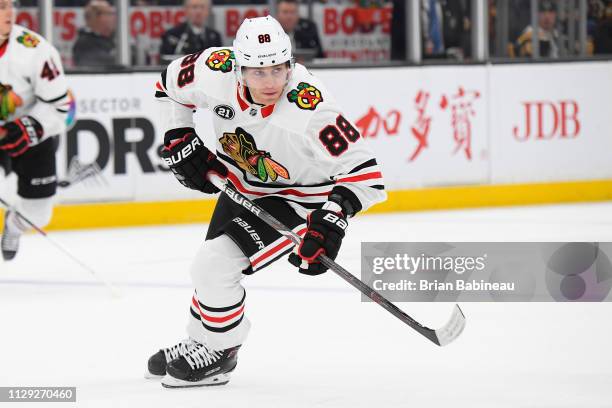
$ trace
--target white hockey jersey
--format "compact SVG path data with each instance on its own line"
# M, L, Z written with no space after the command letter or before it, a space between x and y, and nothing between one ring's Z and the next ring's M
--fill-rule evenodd
M242 193L251 199L266 196L283 197L302 216L324 204L332 190L345 197L349 194L362 210L386 199L381 172L374 157L364 145L357 129L342 113L332 96L319 80L307 71L304 66L297 64L280 100L275 105L263 106L249 103L233 72L234 64L232 48L210 48L174 61L165 70L156 86L156 97L161 102L165 131L185 127L194 127L193 114L195 108L207 108L214 112L213 118L214 135L201 135L202 138L214 137L216 141L216 154L229 170L228 180Z
M44 133L43 138L60 134L66 130L66 118L72 101L69 95L60 57L56 49L38 34L22 26L14 25L9 38L0 49L0 125L25 115L29 115L33 117L42 125Z

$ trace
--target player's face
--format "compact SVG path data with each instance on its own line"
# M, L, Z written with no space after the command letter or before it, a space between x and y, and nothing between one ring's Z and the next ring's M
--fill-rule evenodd
M255 103L266 105L270 105L276 103L281 96L288 79L289 73L289 69L286 64L281 64L273 66L258 68L245 67L242 72L247 87L248 87L252 98Z
M5 40L9 35L11 31L13 23L15 10L14 5L12 0L0 0L0 41Z

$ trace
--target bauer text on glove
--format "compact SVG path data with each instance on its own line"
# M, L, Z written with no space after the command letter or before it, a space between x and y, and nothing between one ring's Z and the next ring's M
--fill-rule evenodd
M209 172L216 173L223 177L227 177L227 169L209 149L205 147L203 142L196 134L194 128L181 128L172 130L166 133L164 144L160 156L173 173L180 183L189 188L211 194L218 192L218 189L206 178Z

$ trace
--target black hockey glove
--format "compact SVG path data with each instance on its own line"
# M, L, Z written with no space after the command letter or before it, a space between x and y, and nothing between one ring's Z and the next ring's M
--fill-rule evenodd
M328 269L316 259L319 255L324 254L331 259L335 259L339 251L348 224L346 218L342 213L324 209L319 209L314 211L308 216L307 223L307 229L302 242L296 252L289 254L289 262L299 268L299 272L309 275L318 275L323 273Z
M24 116L20 118L4 124L0 129L0 149L7 152L11 157L18 157L27 151L30 147L38 144L43 135L43 129L40 123L35 119L30 116Z
M227 169L208 148L205 147L203 142L196 134L194 128L182 128L169 131L165 134L164 146L161 151L161 157L181 184L188 188L200 191L210 195L219 191L207 178L208 172L213 172L223 177L227 177Z

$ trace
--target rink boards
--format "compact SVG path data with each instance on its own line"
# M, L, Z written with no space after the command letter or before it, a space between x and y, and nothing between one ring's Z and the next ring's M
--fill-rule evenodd
M375 212L612 199L612 123L609 98L612 93L612 62L488 65L352 69L322 69L314 71L328 86L381 164L387 189L391 192L389 202L374 208ZM158 108L153 97L157 73L126 73L105 75L72 75L69 84L77 100L76 119L70 131L62 138L58 152L59 177L62 182L52 228L69 228L207 221L215 202L181 187L162 164L157 152L163 138ZM214 142L209 112L197 112L196 119L198 132L211 147Z

